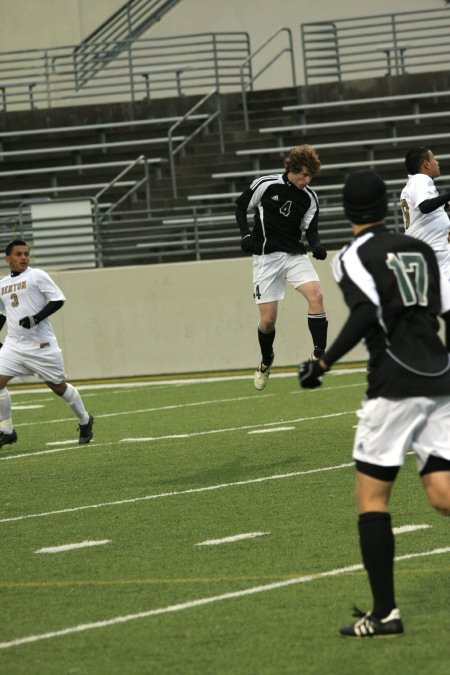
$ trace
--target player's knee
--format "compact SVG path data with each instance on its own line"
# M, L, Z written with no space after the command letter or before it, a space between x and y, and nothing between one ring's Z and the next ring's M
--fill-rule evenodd
M308 299L309 305L315 309L315 311L319 312L323 311L324 296L320 287L315 287L317 288L312 289L309 295Z
M273 331L275 327L276 319L277 318L271 315L261 316L259 323L259 327L261 331L265 333L269 333Z

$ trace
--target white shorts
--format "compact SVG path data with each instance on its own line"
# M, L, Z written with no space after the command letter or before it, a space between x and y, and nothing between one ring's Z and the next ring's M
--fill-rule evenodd
M380 397L363 401L362 407L357 413L359 420L354 440L353 459L379 466L402 466L407 451L411 448L414 452L419 473L423 469L430 455L445 459L450 461L450 396L429 397L413 397L392 400Z
M443 251L435 251L436 258L441 269L445 277L450 281L450 245L447 250Z
M263 255L253 255L253 290L256 303L260 304L284 299L286 280L295 288L305 283L314 281L318 282L319 278L311 262L306 254L289 254L282 251Z
M61 349L56 345L50 345L42 347L38 344L34 348L20 349L15 345L6 342L0 350L0 374L6 376L15 377L34 375L38 375L42 380L58 384L65 380L64 366Z

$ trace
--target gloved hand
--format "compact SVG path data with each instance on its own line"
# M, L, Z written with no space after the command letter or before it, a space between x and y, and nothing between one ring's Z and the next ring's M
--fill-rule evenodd
M325 248L321 245L317 245L312 248L312 256L316 259L321 260L325 260L327 256L327 252Z
M39 323L35 320L34 316L26 316L19 320L19 325L24 328L29 329L33 327Z
M246 253L254 254L254 244L252 234L248 233L250 234L244 236L241 240L241 249Z
M299 383L302 388L308 388L312 389L321 386L322 382L320 378L327 371L320 366L318 360L314 360L312 361L307 361L303 362L299 365L298 372Z

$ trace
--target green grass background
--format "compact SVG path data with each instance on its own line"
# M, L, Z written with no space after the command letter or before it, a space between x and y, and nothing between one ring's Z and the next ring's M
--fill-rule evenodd
M0 643L219 595L360 563L353 492L354 476L351 453L357 409L365 389L365 373L329 374L321 390L300 392L295 377L272 377L264 392L255 391L250 377L206 382L123 383L80 389L86 406L95 415L95 438L89 446L77 445L77 423L64 403L48 391L12 389L18 444L2 448L0 455L1 496ZM185 673L345 675L398 674L450 674L450 553L399 561L396 565L397 598L405 624L405 636L383 640L346 640L338 635L339 626L350 621L353 603L370 610L370 593L364 571L360 570L177 611L0 649L0 672L9 675ZM398 478L392 501L393 526L425 523L431 527L396 536L396 555L424 552L449 545L449 521L436 514L426 501L410 455ZM35 554L39 548L108 538L106 545L50 554ZM196 546L200 542L249 532L268 532L267 536L213 546ZM290 430L254 434L250 431L292 426ZM279 476L272 480L248 481Z

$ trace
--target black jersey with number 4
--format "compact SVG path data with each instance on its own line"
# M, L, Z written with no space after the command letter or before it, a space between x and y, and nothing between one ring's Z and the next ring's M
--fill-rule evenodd
M319 208L316 193L308 187L298 188L289 181L286 173L263 176L254 180L250 187L242 193L236 201L237 206L236 217L243 237L248 230L247 221L247 210L254 209L254 225L252 235L255 246L255 253L262 254L277 252L285 252L293 254L305 254L306 250L302 240L303 231L310 245L315 246L319 244L318 227Z
M367 394L369 398L380 396L389 398L417 396L450 395L450 357L438 334L439 326L438 315L450 311L450 287L441 278L434 252L427 244L412 237L389 232L382 224L363 231L333 259L333 270L351 312L360 304L369 302L376 306L378 320L367 332L364 339L370 355Z

